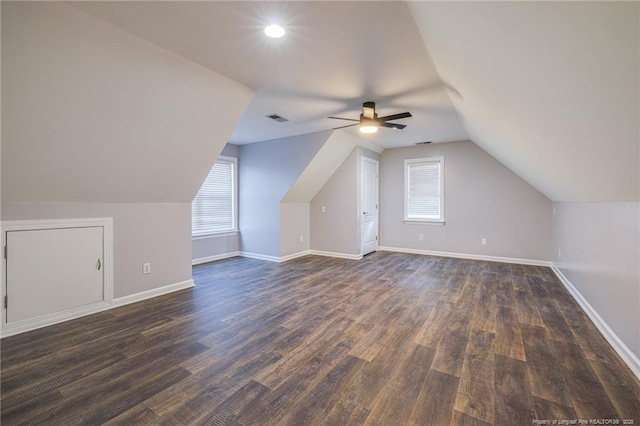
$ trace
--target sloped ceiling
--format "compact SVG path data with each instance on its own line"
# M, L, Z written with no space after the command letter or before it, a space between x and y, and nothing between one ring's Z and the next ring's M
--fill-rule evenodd
M401 132L380 132L369 139L385 149L427 140L443 142L469 138L555 201L624 201L640 199L638 132L639 62L638 2L299 2L77 2L77 7L257 90L256 95L231 136L231 142L244 143L310 132L337 126L324 118L329 115L357 116L362 101L376 100L383 114L409 109L415 117L406 121L409 127ZM273 43L261 35L262 26L275 18L286 25L290 35ZM264 116L275 112L292 120L283 124L268 121Z
M471 139L554 201L639 201L639 54L639 2L410 2L409 7L442 79L453 88L452 100Z
M334 131L303 171L294 184L280 201L284 203L309 203L322 188L347 158L355 147L359 145L376 152L381 153L382 149L366 140L355 137L351 134L343 129Z
M252 91L242 85L60 2L2 2L2 202L145 202L190 203L251 99Z
M239 144L327 129L339 125L324 118L329 115L357 116L362 101L377 100L380 114L410 110L414 115L403 132L381 131L367 140L387 149L427 140L443 142L469 138L555 201L640 201L639 98L639 2L154 2L77 2L72 5L100 19L78 12L60 17L61 3L27 3L24 10L43 8L27 30L17 21L2 16L3 199L22 200L185 201L196 191L211 159L228 139ZM114 36L127 39L119 57L125 57L147 77L137 80L113 58L114 46L104 42ZM277 17L288 27L290 36L273 42L262 37L262 25ZM263 115L277 112L293 120L283 124L268 121ZM157 52L142 60L130 40L135 39L144 52ZM136 39L98 20L105 21L151 42ZM178 93L192 93L200 107L181 97ZM137 92L132 102L120 102L117 97ZM39 46L33 51L21 49L39 37ZM80 28L85 36L70 35L71 28ZM186 67L193 79L181 78ZM109 84L94 84L96 75ZM199 68L194 62L229 78ZM19 34L7 41L7 31ZM354 129L347 129L355 137L362 138ZM39 126L17 125L37 121Z
M461 140L468 137L429 56L405 2L301 1L288 2L202 1L83 1L71 3L76 7L256 90L256 94L229 140L237 144L250 143L331 129L348 123L326 118L330 116L358 118L364 101L375 101L379 116L410 111L415 117L399 121L409 126L403 131L383 129L374 135L362 135L354 128L347 129L353 136L367 139L384 148L406 146L427 140L442 142ZM272 20L281 23L288 31L287 36L276 40L267 38L262 31ZM278 123L265 117L274 113L284 116L290 122Z

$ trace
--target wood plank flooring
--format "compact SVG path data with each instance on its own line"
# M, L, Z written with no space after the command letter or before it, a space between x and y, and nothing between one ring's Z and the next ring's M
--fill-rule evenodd
M192 425L448 425L531 425L536 420L573 420L630 419L640 424L640 384L548 268L381 252L356 261L309 256L280 264L237 258L194 267L195 288L1 340L1 425Z

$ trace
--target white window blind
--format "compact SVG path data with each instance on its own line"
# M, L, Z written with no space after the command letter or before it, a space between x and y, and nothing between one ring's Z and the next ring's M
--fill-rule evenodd
M235 169L235 159L218 159L209 173L197 194L192 204L192 237L200 236L235 230L236 226L235 202L236 196L235 182L236 178Z
M405 220L424 221L443 221L443 178L442 174L444 159L441 157L429 157L431 158L411 159L405 160Z

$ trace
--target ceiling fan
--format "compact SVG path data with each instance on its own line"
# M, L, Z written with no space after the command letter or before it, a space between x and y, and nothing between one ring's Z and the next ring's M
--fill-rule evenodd
M375 102L364 102L363 105L362 112L359 120L355 119L336 117L329 117L327 118L358 122L357 123L339 127L334 129L339 129L358 125L360 126L359 130L363 133L376 133L379 127L386 127L394 129L404 129L406 125L394 123L388 121L411 117L413 115L409 112L405 112L382 117L379 117L375 111Z

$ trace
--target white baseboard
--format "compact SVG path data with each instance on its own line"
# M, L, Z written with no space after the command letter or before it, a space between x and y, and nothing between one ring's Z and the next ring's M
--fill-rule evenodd
M238 251L234 251L236 252L232 252L226 253L210 256L199 258L197 258L192 260L192 266L224 259L240 256L242 254Z
M193 280L185 281L142 292L120 298L114 299L111 304L103 301L70 309L25 320L10 324L3 324L0 330L0 338L18 334L75 319L100 312L140 301L194 286Z
M551 268L556 275L565 287L589 317L604 337L638 378L640 379L640 359L633 353L613 330L609 326L588 301L584 297L580 292L569 280L554 263Z
M239 255L243 257L251 258L255 259L268 261L282 263L280 262L285 262L293 259L305 256L310 254L309 250L299 252L280 257L273 256L247 252L240 252Z
M361 260L363 256L362 255L346 254L348 253L331 252L314 250L310 250L310 254L315 255L329 257L340 258L352 260Z
M458 253L426 250L380 246L378 250L385 251L405 253L443 257L460 258L465 259L517 264L550 267L552 266L552 262L532 259L528 259L505 257L482 255L462 253Z
M284 262L295 259L301 257L306 256L310 254L310 250L307 250L303 251L284 256L279 257L279 262Z
M447 257L519 264L550 267L565 287L593 322L600 332L628 366L636 376L640 379L640 360L609 326L593 307L553 262L528 259L511 258L458 253L410 249L381 246L378 250L385 251Z
M275 262L280 262L280 258L275 256L265 255L256 253L246 252L242 251L239 256L255 259L268 261Z
M110 309L114 306L104 301L98 302L53 313L8 324L2 324L0 331L0 338L2 338L18 334L56 324L78 318Z
M188 280L145 291L114 299L112 308L118 307L141 301L185 289L194 287L195 285L193 279Z
M330 257L341 258L353 260L358 260L362 259L362 255L355 255L343 253L321 251L315 250L306 250L303 251L280 257L258 254L257 253L241 252L239 254L240 256L250 258L274 262L284 262L301 257L309 255L316 255Z

